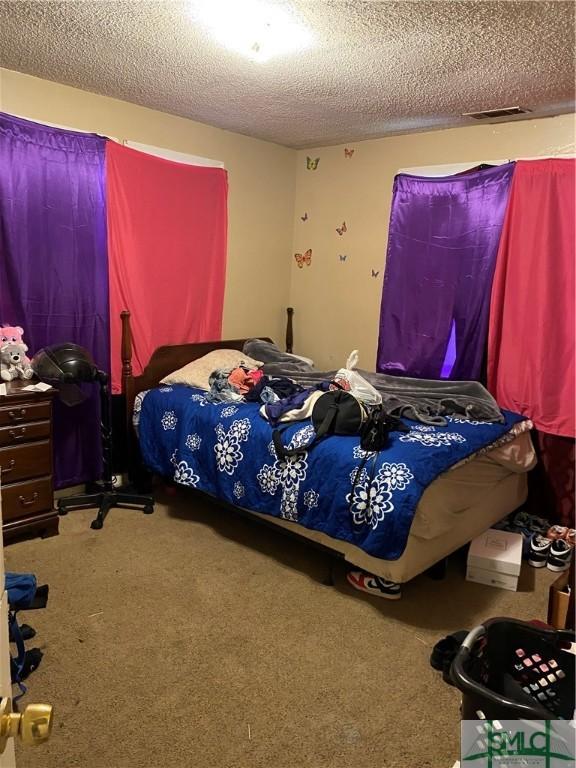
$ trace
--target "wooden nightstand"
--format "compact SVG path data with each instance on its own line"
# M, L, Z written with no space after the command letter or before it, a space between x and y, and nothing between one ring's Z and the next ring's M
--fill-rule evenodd
M26 391L22 389L31 382L18 380L6 383L7 395L0 397L0 474L3 517L2 529L5 543L21 535L33 535L50 536L58 533L59 517L53 506L52 455L52 399L55 391L41 392Z

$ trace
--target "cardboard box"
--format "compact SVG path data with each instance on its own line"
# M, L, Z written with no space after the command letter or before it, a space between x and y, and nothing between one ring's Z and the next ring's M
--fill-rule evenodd
M466 580L514 591L517 591L519 575L521 570L523 538L521 534L494 529L490 529L471 542L468 555Z
M564 629L568 627L569 623L569 613L570 593L568 589L570 585L570 576L567 570L559 576L549 589L549 598L547 623L557 629Z

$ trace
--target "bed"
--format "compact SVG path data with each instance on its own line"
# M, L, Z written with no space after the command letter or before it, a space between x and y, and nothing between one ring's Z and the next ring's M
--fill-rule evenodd
M245 338L157 348L140 377L132 375L130 314L122 313L122 385L130 418L138 396L147 393L140 417L140 444L146 465L156 473L213 496L262 521L321 546L344 558L348 563L395 582L405 582L423 572L519 507L527 499L527 472L536 462L529 434L530 423L507 413L505 425L483 424L454 418L444 427L433 427L407 421L410 432L394 434L390 448L372 459L373 471L388 479L384 492L377 491L381 514L378 520L365 516L365 498L351 487L351 477L363 460L357 437L331 437L314 447L304 461L287 467L297 481L290 486L271 444L271 426L259 416L256 404L208 404L203 392L180 386L159 386L162 377L215 349L243 349ZM287 430L285 440L305 443L311 426L302 421ZM288 314L287 349L292 348L291 313ZM365 479L369 490L374 475Z

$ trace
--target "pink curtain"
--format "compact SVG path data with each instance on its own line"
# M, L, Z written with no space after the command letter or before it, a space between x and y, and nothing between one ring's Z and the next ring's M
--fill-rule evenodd
M574 344L575 310L574 304L575 250L575 161L569 158L517 162L501 238L492 290L488 351L488 386L500 406L528 416L542 432L558 436L575 438L575 367Z
M224 169L186 165L146 154L109 141L106 150L106 156L112 382L113 393L121 392L120 340L121 336L120 311L130 309L133 335L133 368L136 375L142 372L152 353L160 345L220 339L225 279L227 235L227 175Z
M575 161L567 158L517 162L501 238L492 290L488 350L488 385L500 406L527 415L535 424L534 440L540 462L529 478L528 510L555 522L574 527L575 383L574 327L575 229Z
M575 508L575 443L574 439L534 431L533 440L538 458L538 463L535 468L529 475L529 493L526 507L529 512L538 516L547 518L551 522L574 528L576 527Z

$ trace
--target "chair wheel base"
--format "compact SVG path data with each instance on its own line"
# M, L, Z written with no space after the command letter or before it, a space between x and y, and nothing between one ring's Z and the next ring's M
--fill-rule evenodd
M86 494L60 499L58 503L58 511L60 515L66 515L70 510L81 509L98 508L98 516L91 522L90 527L95 530L100 530L111 508L118 507L125 509L141 509L144 514L152 514L154 510L154 501L152 497L147 495L142 495L120 490L104 490L98 493Z

